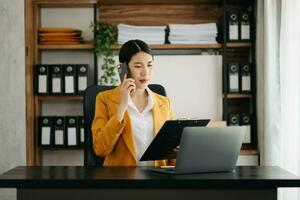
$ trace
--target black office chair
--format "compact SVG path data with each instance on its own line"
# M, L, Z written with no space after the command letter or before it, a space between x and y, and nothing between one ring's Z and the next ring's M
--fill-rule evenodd
M95 105L96 97L98 93L103 91L115 88L115 86L102 86L94 85L89 87L85 90L84 97L84 113L85 131L85 135L84 156L84 166L102 166L103 164L104 158L95 155L93 148L93 143L91 127L94 118L95 110ZM166 96L166 92L163 86L156 84L150 84L149 87L150 90L161 95Z

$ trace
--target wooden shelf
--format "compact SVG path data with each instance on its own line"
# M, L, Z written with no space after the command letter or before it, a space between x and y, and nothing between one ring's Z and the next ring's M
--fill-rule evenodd
M224 46L221 44L163 44L161 45L151 45L149 46L153 49L220 49ZM230 48L247 48L251 46L251 44L249 43L231 43L227 46ZM117 50L121 48L121 45L113 45L111 47L113 50Z
M34 3L42 7L91 7L96 4L97 4L97 0L34 0Z
M82 150L83 148L82 144L81 146L40 146L38 147L42 150Z
M259 155L259 154L258 150L254 149L241 149L240 154L241 155Z
M170 4L174 5L181 4L203 4L205 3L210 4L216 4L221 2L218 0L172 0L172 2L167 1L155 0L102 0L98 3L100 3L100 5L141 5L162 4Z
M252 98L252 95L250 94L244 94L236 93L238 94L230 93L232 94L227 94L227 98L233 99L236 98ZM223 95L223 98L225 98L225 95Z
M73 45L67 44L63 44L47 45L43 45L39 44L38 47L39 50L63 50L67 49L72 50L92 50L94 49L92 41L85 41L84 43L80 44L71 44Z
M219 49L223 48L223 44L164 44L160 45L151 45L149 46L153 49ZM63 45L65 44L57 45L38 45L38 49L43 50L47 50L72 49L76 50L85 49L90 50L94 49L92 41L87 41L81 44L67 45L69 44ZM247 48L251 46L251 44L249 43L231 43L226 47L231 48ZM113 45L112 44L111 49L115 50L119 50L121 47L121 45Z
M227 47L230 48L247 48L251 47L251 43L245 42L240 42L236 43L227 43Z
M53 96L55 95L51 96L50 95L48 96L37 96L37 98L39 101L43 101L50 100L48 101L59 100L64 100L79 101L83 100L83 96L78 95L74 96L69 95L67 96Z

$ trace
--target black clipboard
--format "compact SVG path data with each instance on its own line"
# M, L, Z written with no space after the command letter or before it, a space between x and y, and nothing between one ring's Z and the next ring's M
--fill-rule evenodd
M184 127L206 126L209 122L211 120L207 119L200 119L194 120L170 120L166 121L144 153L142 157L141 156L140 161L158 160L167 159L175 159L176 157L176 153L174 152L174 148L176 148L180 143L181 135Z

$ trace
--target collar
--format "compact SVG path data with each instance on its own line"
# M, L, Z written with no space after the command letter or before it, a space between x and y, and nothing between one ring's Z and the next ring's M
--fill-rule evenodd
M160 107L161 106L165 103L159 99L161 98L157 97L157 94L153 92L147 87L146 89L149 95L150 94L151 94L151 98L152 98L153 105L152 107L156 105ZM118 104L120 104L120 91L121 85L117 86L114 90L113 88L112 97L112 101Z
M142 110L141 114L149 111L153 108L154 104L154 101L152 96L152 92L147 86L146 90L148 94L148 98L147 105L143 111ZM132 100L130 96L128 106L135 110L136 112L140 113L136 106Z

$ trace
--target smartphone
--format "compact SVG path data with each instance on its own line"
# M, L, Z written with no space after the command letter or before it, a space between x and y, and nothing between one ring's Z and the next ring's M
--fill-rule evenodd
M120 80L122 83L125 75L126 74L127 74L127 78L130 78L130 73L129 68L126 62L122 63L121 63L119 68L118 69Z

